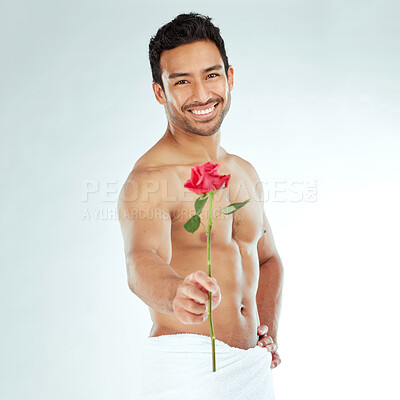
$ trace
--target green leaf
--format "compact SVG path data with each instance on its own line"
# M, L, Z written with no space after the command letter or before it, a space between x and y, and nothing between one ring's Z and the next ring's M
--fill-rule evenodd
M189 219L184 225L184 227L188 232L193 233L199 228L200 222L200 217L197 215L195 215Z
M200 214L206 202L208 197L202 198L200 197L196 199L195 204L195 210L197 215L201 215Z
M224 208L218 211L224 214L231 214L233 213L242 207L249 202L250 199L240 203L233 203L228 206Z

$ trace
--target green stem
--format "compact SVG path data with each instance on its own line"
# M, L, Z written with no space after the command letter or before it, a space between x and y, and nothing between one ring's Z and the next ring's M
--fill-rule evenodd
M213 223L212 220L212 205L215 192L214 191L209 194L209 209L208 226L208 230L206 231L207 237L207 253L208 273L209 277L212 277L211 270L211 231ZM213 328L212 317L212 297L211 292L208 292L208 316L210 328L210 333L212 348L212 358L213 372L216 372L216 368L215 345L215 337Z

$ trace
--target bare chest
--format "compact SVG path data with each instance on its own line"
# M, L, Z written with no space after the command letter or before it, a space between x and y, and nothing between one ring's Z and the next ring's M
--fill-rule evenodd
M177 202L172 212L172 223L171 227L172 235L172 242L177 241L183 245L194 246L203 246L207 239L206 230L211 212L212 227L211 240L216 245L222 245L230 243L233 240L247 244L255 244L263 233L262 214L262 204L257 196L255 185L243 176L238 175L231 178L228 188L221 189L216 193L210 211L210 201L208 200L199 216L202 222L198 230L192 234L186 231L183 226L189 218L196 214L194 204L198 196L194 192L185 193L181 201ZM233 203L239 203L248 199L250 200L247 204L235 212L227 215L219 211Z

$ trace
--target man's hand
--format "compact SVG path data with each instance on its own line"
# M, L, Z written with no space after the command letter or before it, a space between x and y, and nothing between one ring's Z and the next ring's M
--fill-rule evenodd
M215 309L219 304L221 300L221 296L220 289L214 278L210 278L205 272L198 270L188 275L178 287L176 296L173 301L173 306L174 314L179 321L185 324L199 324L203 322L207 319L208 301L208 291L210 291L212 295L212 309Z
M274 368L278 366L281 362L280 356L277 352L278 347L276 343L275 344L271 336L267 336L268 328L266 325L261 325L257 328L257 332L258 334L260 339L257 343L258 346L268 348L266 349L272 353L272 357L271 368Z

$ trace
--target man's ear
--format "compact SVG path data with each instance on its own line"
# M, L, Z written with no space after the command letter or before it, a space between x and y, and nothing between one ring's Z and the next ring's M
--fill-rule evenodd
M164 105L166 104L165 95L165 94L160 84L157 83L153 81L152 85L153 91L155 95L156 99L159 104Z
M230 65L228 69L227 77L229 89L229 91L232 91L233 89L233 85L234 81L233 77L234 73L233 67Z

